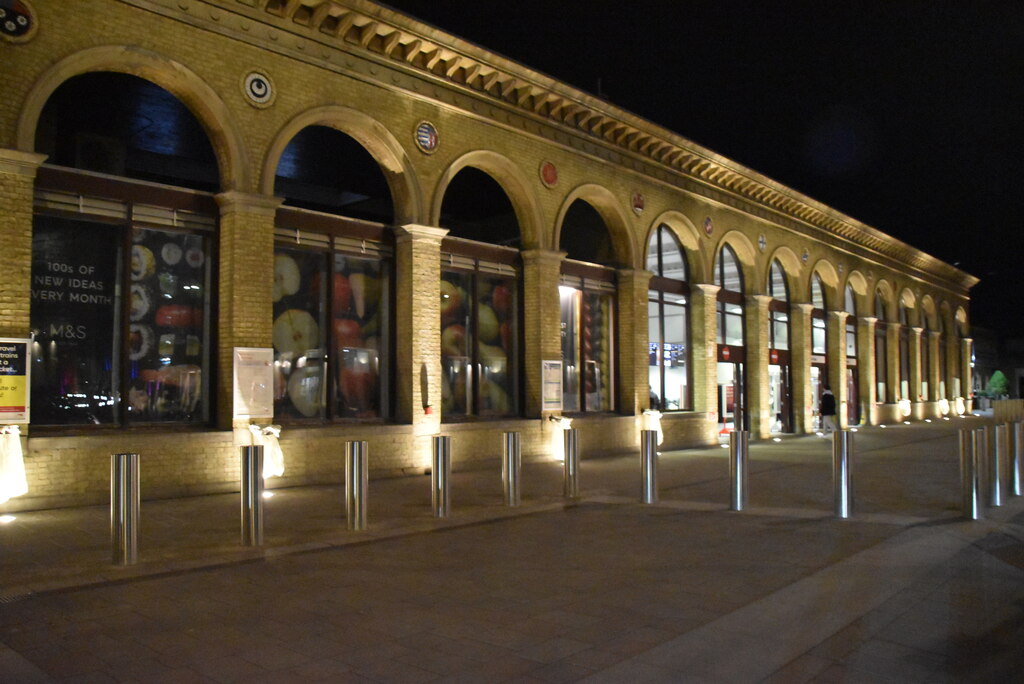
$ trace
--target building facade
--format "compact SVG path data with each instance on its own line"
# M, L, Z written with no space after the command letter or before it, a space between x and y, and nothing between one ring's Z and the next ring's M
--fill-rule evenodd
M139 451L145 497L237 489L237 448L249 433L232 410L235 348L274 349L273 422L282 425L283 485L340 481L344 441L367 439L373 473L424 473L433 435L450 434L456 462L497 458L503 431L520 431L525 458L552 458L562 428L548 417L571 416L584 457L638 448L643 410L660 408L667 449L712 444L740 425L757 437L814 431L820 390L830 384L845 424L931 419L962 411L972 383L967 303L976 278L646 120L369 0L16 0L0 4L6 95L0 102L0 227L6 259L0 274L0 337L32 338L32 423L23 431L30 492L0 509L81 504L107 497L109 453Z

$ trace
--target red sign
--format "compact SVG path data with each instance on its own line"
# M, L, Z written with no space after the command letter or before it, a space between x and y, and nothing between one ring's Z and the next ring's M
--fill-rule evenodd
M723 358L727 360L730 358L730 349L727 347L723 347L721 353Z
M779 356L777 349L770 349L770 362L773 364L777 364Z

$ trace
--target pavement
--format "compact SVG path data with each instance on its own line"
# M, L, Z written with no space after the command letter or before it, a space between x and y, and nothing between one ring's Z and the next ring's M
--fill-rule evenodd
M504 506L498 459L456 469L452 482L452 516L432 517L429 476L370 480L368 529L347 530L341 486L277 489L265 503L265 545L241 546L238 494L142 502L138 563L124 568L112 564L107 506L16 513L16 520L0 526L0 682L1009 682L1024 678L1024 499L1011 496L976 522L961 518L957 429L975 419L861 429L854 437L854 516L843 521L833 516L830 439L794 435L750 445L749 508L730 512L726 448L664 452L659 459L659 503L641 504L639 454L589 460L582 452L579 500L563 499L561 463L524 464L521 507Z

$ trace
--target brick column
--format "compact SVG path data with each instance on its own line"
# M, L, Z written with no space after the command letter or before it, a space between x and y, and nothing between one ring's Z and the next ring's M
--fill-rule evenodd
M541 416L541 394L542 390L541 365L542 360L560 360L562 354L560 328L561 324L560 301L558 288L561 266L566 256L565 252L535 249L522 251L523 267L523 319L525 347L522 358L525 364L525 409L527 418Z
M857 328L858 342L858 381L860 392L862 422L872 425L877 423L875 406L877 399L875 372L875 324L877 319L873 317L861 317L858 322Z
M29 337L30 327L32 240L33 194L36 171L46 158L42 155L8 149L0 149L0 242L4 256L4 266L0 270L0 336L23 338Z
M848 427L848 403L850 399L847 394L846 369L846 325L848 313L844 311L830 311L826 323L827 344L828 376L825 380L831 388L836 400L837 422L840 427L844 429Z
M887 403L895 403L900 397L900 352L900 335L901 325L889 322L886 331L887 348L886 391L887 397L883 400Z
M412 423L417 434L433 434L439 430L441 401L440 334L440 242L448 230L441 228L411 224L396 228L396 303L395 320L397 336L396 345L396 390L397 398L396 417L399 422ZM431 414L425 413L424 406L431 406Z
M619 269L618 274L617 297L618 323L618 412L628 415L636 415L649 406L648 347L648 316L647 305L649 284L652 274L647 270Z
M946 397L951 402L951 414L953 410L952 405L957 395L955 384L955 379L959 377L960 359L959 339L948 335L943 342L946 346L946 361L945 365Z
M908 332L909 356L909 388L910 396L906 397L915 405L927 401L922 392L922 371L921 364L922 360L921 347L923 329L919 327L909 327ZM920 408L915 406L914 413L915 417L920 417Z
M219 237L217 341L216 424L220 429L232 428L233 394L233 347L272 347L273 304L272 293L274 267L273 244L275 213L283 199L229 190L216 196L220 210Z
M720 289L718 285L702 284L692 284L690 300L690 363L692 367L692 394L694 411L710 414L713 422L717 408L717 295Z
M812 395L810 370L811 366L812 346L811 316L814 304L806 303L796 303L791 305L790 314L791 323L790 328L790 369L792 388L792 398L794 421L794 432L798 434L813 431L813 414L815 399Z
M769 305L773 298L767 295L747 295L744 308L745 328L745 351L748 411L750 418L750 433L755 438L766 438L770 436L770 432L772 417L770 412L768 384Z
M925 371L929 386L929 395L925 400L934 402L943 399L939 392L940 388L940 376L941 374L939 361L940 357L939 348L941 333L937 331L927 331L924 343L929 345L929 351L928 355L929 361L928 367Z

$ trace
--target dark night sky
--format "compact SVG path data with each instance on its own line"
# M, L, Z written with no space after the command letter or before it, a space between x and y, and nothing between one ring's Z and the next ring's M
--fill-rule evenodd
M600 88L607 100L762 173L983 279L972 291L973 324L1024 335L1024 297L1018 297L1023 222L1017 199L1024 194L1024 77L1024 2L975 0L891 0L831 2L632 0L613 8L610 3L548 0L391 0L390 6L593 94Z

